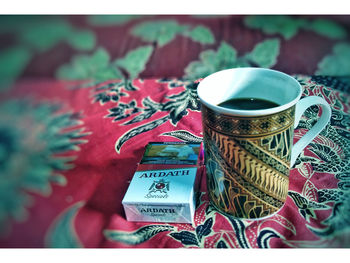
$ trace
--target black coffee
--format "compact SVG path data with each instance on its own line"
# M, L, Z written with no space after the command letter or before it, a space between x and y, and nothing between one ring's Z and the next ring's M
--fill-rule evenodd
M236 110L259 110L271 108L279 106L277 103L271 101L258 98L235 98L224 101L218 104L218 106Z

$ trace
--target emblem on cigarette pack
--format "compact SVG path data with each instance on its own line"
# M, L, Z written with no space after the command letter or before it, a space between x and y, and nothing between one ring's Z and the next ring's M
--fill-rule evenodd
M149 198L167 198L168 196L168 194L170 182L163 179L159 179L161 180L154 180L152 184L149 188L148 190L148 194L144 197Z
M167 193L168 190L169 192L169 181L165 181L164 179L161 179L157 181L154 181L149 189L149 193L157 193L155 192L163 193Z

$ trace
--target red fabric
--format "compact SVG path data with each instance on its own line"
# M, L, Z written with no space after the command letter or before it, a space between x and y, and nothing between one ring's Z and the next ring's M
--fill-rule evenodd
M174 20L181 24L201 25L207 27L212 31L217 42L211 45L203 45L196 43L185 37L178 37L165 46L157 48L150 60L146 69L140 74L140 78L154 78L175 77L179 78L183 76L185 67L192 61L198 60L198 54L209 48L215 50L219 47L221 41L225 41L236 48L239 56L251 51L256 44L266 39L266 34L258 30L248 29L244 24L244 15L234 15L218 17L197 17L189 15L167 15L147 16L119 25L92 26L87 21L87 16L78 15L74 16L63 16L75 27L93 30L96 34L97 38L96 46L104 47L114 59L125 56L127 52L145 44L145 42L135 37L126 34L136 25L143 22L151 21ZM300 30L296 36L287 40L282 40L282 46L277 63L274 68L289 74L314 74L317 68L317 64L328 54L332 53L332 47L338 41L315 33L304 30ZM22 74L23 78L55 77L55 72L62 63L67 63L76 52L73 48L63 42L51 50L37 54ZM329 16L311 15L309 16L294 16L294 18L317 19L329 19L342 25L349 31L349 16ZM13 45L15 41L6 37L0 44L4 47Z
M82 137L87 142L79 144L80 151L65 151L62 156L75 156L74 167L62 173L67 180L66 186L51 184L53 193L46 195L30 193L34 203L28 208L28 218L23 222L8 221L9 233L0 239L0 247L68 247L79 246L83 247L154 248L166 247L170 248L183 247L293 247L350 246L348 235L337 232L325 237L314 233L311 229L322 230L328 227L324 220L331 216L334 204L330 201L322 203L323 209L313 204L319 202L318 191L324 189L338 189L340 180L335 178L336 173L315 171L309 161L301 161L290 173L290 193L294 192L307 199L298 206L295 200L288 196L286 204L278 214L268 219L256 221L248 220L236 220L223 215L214 210L209 204L206 192L205 173L201 179L198 204L195 215L195 224L142 223L126 221L121 201L146 146L149 141L180 141L180 137L167 135L166 132L185 131L194 138L202 138L201 114L199 110L189 108L185 109L186 114L175 124L169 119L157 127L133 137L125 142L118 153L115 148L116 141L132 129L171 115L169 111L158 111L149 118L126 126L125 122L132 120L142 113L131 113L132 109L126 110L123 115L132 114L124 119L113 121L113 117L107 117L111 108L135 101L138 108L143 109L147 108L144 99L148 97L157 105L175 100L169 96L180 94L194 83L184 83L175 79L167 81L162 81L155 79L136 79L132 83L136 90L120 89L128 95L122 96L118 102L94 103L94 96L105 83L87 88L71 89L71 83L53 81L27 82L18 85L6 99L8 101L30 93L35 101L63 104L61 111L79 113L81 124L73 128L83 128L88 134ZM341 107L341 111L348 114L350 108L349 95L318 84L304 75L296 78L304 82L305 91L303 95L323 94L334 109ZM337 150L340 157L347 165L346 146L323 134L314 141L321 145L330 145ZM301 158L309 156L319 159L308 147ZM306 130L299 127L295 132L295 142ZM303 208L315 213L315 218L302 214ZM108 231L117 231L119 236L111 238ZM154 229L141 232L141 228L149 226ZM67 217L67 212L75 207L74 213ZM166 231L158 226L167 227ZM53 231L58 226L60 231ZM128 238L119 235L124 233ZM130 239L135 243L127 243ZM173 88L174 83L179 85ZM328 161L324 159L321 164ZM51 236L52 230L55 236Z

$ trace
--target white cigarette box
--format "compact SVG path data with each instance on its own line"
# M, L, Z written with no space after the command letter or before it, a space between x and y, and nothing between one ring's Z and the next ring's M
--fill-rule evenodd
M122 202L125 212L128 221L159 222L193 223L195 207L195 192L194 188L198 166L198 158L201 145L197 143L192 144L184 143L151 143L147 145L145 153L132 179Z

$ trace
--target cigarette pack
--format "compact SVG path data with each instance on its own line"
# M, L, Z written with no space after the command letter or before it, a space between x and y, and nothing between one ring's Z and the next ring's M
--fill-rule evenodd
M202 154L201 143L158 142L152 142L147 145L143 157L136 170L125 195L122 202L125 212L128 221L159 222L193 223L195 207L195 182L198 169L201 164Z

